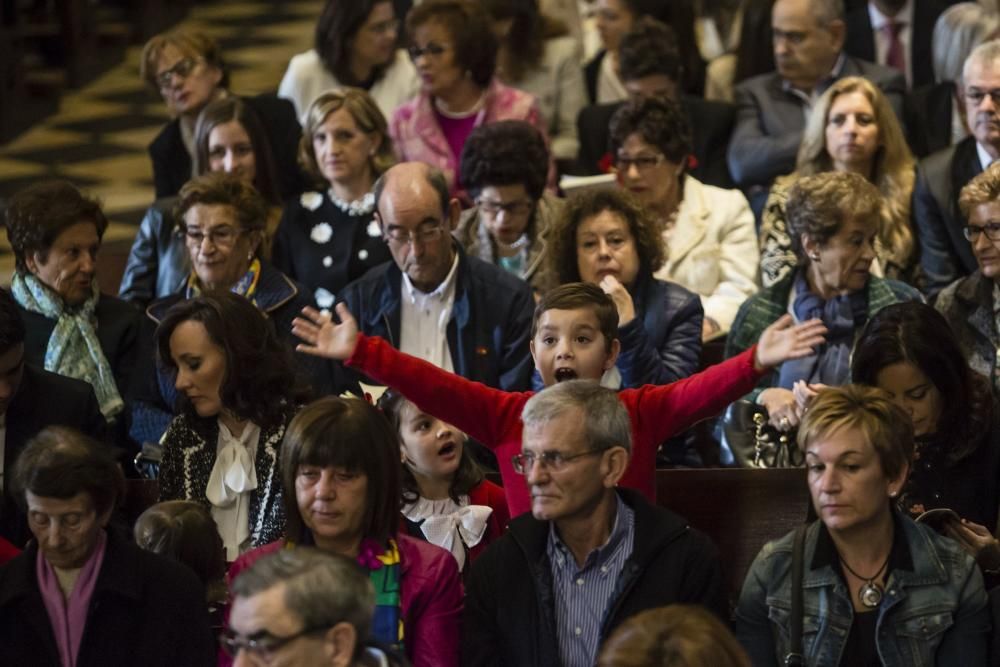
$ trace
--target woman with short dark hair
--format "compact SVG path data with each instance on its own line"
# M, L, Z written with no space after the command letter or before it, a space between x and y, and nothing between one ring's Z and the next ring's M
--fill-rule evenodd
M16 266L11 285L11 293L18 305L26 329L24 361L61 375L86 381L92 385L104 418L124 425L125 420L120 418L130 395L136 359L141 321L140 313L124 301L100 292L97 276L97 256L108 222L98 202L84 195L67 181L51 181L32 185L16 194L10 201L6 213L7 236L14 253Z
M228 561L235 560L242 552L278 539L284 528L278 456L287 425L307 396L298 382L288 348L279 341L271 323L250 301L234 293L218 292L179 302L167 312L156 331L157 360L172 378L179 395L180 410L160 440L164 456L159 475L160 500L195 500L210 510L224 544Z
M451 192L461 198L465 197L464 184L458 182L457 173L464 143L476 127L501 120L525 120L545 134L544 123L534 96L506 86L495 78L498 45L487 13L477 0L426 0L408 13L406 23L411 55L422 84L421 93L395 111L390 124L390 133L402 160L424 162L440 169L445 175Z
M292 58L279 86L278 95L293 102L302 126L307 123L307 111L316 99L326 91L344 87L361 88L370 94L386 119L401 105L417 93L419 81L413 66L405 51L398 48L399 17L394 12L394 3L388 0L327 0L316 24L313 48Z
M441 548L399 533L401 494L399 441L383 415L363 400L326 397L302 409L289 426L281 453L281 476L287 524L284 539L245 554L230 568L229 581L261 557L280 549L309 546L355 559L370 574L377 600L372 634L376 640L404 650L414 667L457 667L462 593L455 557Z

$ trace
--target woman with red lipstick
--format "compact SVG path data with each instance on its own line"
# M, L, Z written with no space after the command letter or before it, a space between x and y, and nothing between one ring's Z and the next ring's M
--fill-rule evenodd
M792 246L785 208L790 187L800 177L827 171L858 173L877 187L886 204L872 269L875 275L913 282L917 262L916 241L911 225L911 200L915 177L915 163L895 113L878 87L862 77L847 77L834 82L812 108L800 146L795 173L776 179L764 209L760 232L761 259L760 264L763 286L771 286L793 271L797 261Z
M298 381L288 348L281 343L270 323L254 305L239 295L222 292L183 301L171 308L156 329L156 352L161 367L170 375L179 394L179 412L159 442L164 450L159 477L160 500L194 500L211 511L229 562L247 550L279 539L284 527L279 469L279 454L286 427L308 396Z
M24 362L59 374L86 381L92 385L101 411L106 419L121 428L121 438L125 437L125 404L129 397L138 355L141 314L132 305L117 298L101 293L97 277L97 257L108 222L97 201L85 196L66 181L48 181L29 186L12 197L6 210L6 233L15 257L15 270L11 283L11 293L20 311L25 327Z
M487 480L465 445L468 437L456 428L422 411L396 391L389 389L380 398L377 405L399 437L402 461L403 513L406 526L412 534L450 551L462 570L491 543L502 535L509 520L509 514L503 489Z
M747 396L766 408L772 425L782 431L794 430L804 413L792 390L798 385L802 391L815 384L837 386L850 380L850 354L856 336L871 316L886 306L903 301L922 301L923 297L912 287L900 282L873 276L871 271L884 203L878 190L867 179L853 172L827 172L801 178L792 186L786 206L791 241L797 257L797 269L769 288L763 289L744 303L737 314L726 345L727 358L746 349L757 339L765 327L789 312L798 321L820 318L828 330L826 341L814 354L784 364L760 379L757 388Z
M320 308L331 308L342 288L374 267L392 259L381 230L374 218L375 202L372 188L377 178L396 162L385 119L374 99L360 88L342 88L323 93L308 107L299 153L301 166L319 188L301 194L286 205L275 238L272 255L274 266L307 287Z
M1000 417L987 380L970 369L948 321L930 305L910 302L887 306L869 321L855 346L851 363L853 381L881 388L912 417L915 437L915 455L912 468L900 495L899 508L913 516L938 507L952 509L962 521L949 522L946 528L986 570L1000 570L1000 545L992 534L997 524L1000 495Z
M766 545L757 556L745 580L735 614L735 631L754 665L800 664L816 667L930 665L986 665L990 639L990 611L981 573L973 560L953 539L946 538L893 509L902 489L913 458L913 428L909 416L880 389L853 385L821 391L813 402L798 433L798 444L805 455L809 490L818 520ZM797 652L800 660L786 659ZM796 577L796 560L802 568Z
M284 539L246 553L229 568L229 582L259 558L275 551L306 546L352 558L368 573L376 593L375 617L371 630L372 638L405 653L414 667L458 667L463 591L456 561L449 551L399 532L401 493L399 440L378 410L362 400L326 397L303 408L289 426L281 451L281 481L287 520Z
M633 194L654 218L665 243L666 250L662 264L653 267L654 275L659 279L676 283L700 295L705 314L701 334L703 341L728 334L739 305L758 290L757 269L759 257L752 212L742 192L705 185L688 173L689 161L693 152L690 126L687 113L673 100L649 99L626 104L615 113L610 124L610 143L617 170L619 185Z
M399 48L399 18L394 9L395 2L388 0L327 0L316 24L313 48L292 58L279 86L278 95L291 101L303 127L308 121L308 110L315 100L326 91L347 87L359 88L368 92L384 116L389 118L395 110L418 92L419 82L416 71L405 50Z
M504 85L495 76L498 44L485 9L476 0L426 0L410 11L406 21L411 56L421 80L421 91L417 96L396 110L390 124L390 133L402 161L420 161L439 168L445 175L452 193L468 202L463 184L457 182L459 161L465 141L475 127L501 120L525 120L545 134L545 124L534 96ZM550 166L550 173L554 175L554 166Z

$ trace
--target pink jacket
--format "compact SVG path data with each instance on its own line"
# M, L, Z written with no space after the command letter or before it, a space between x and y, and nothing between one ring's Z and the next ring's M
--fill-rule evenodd
M453 195L463 200L467 198L464 192L457 189L456 184L460 156L454 155L438 123L430 96L422 92L398 108L393 115L390 125L389 132L401 160L424 162L440 169L444 174ZM534 126L548 139L537 100L533 95L504 85L494 78L487 89L484 106L476 117L475 126L503 120L523 120ZM550 161L550 181L554 182L554 162Z
M448 551L427 542L398 533L396 539L400 551L402 584L401 593L401 606L403 615L405 652L414 667L458 667L462 609L464 594L456 560ZM284 547L285 541L276 541L245 553L232 563L227 576L229 582L259 559Z

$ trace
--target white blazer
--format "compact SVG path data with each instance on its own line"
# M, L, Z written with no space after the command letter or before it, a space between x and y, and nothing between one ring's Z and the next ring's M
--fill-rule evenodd
M701 296L705 317L713 319L721 327L721 333L728 332L740 305L759 288L758 271L760 256L753 214L745 197L739 190L720 188L702 183L690 175L685 175L683 197L667 248L667 260L655 274L657 278L677 283Z

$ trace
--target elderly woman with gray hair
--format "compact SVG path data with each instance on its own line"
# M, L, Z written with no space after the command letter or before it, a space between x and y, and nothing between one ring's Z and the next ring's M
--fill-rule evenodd
M764 328L789 311L797 322L819 317L827 327L826 342L811 355L786 362L762 379L747 397L766 407L771 424L785 432L797 426L802 412L801 404L817 385L841 385L850 379L849 358L855 336L871 315L886 305L907 300L923 300L918 291L902 282L875 277L871 273L883 204L878 189L864 177L852 172L826 172L800 178L791 189L786 206L787 222L793 249L797 257L797 269L749 299L738 310L726 347L726 357L740 353L757 341ZM792 389L800 393L798 402Z

